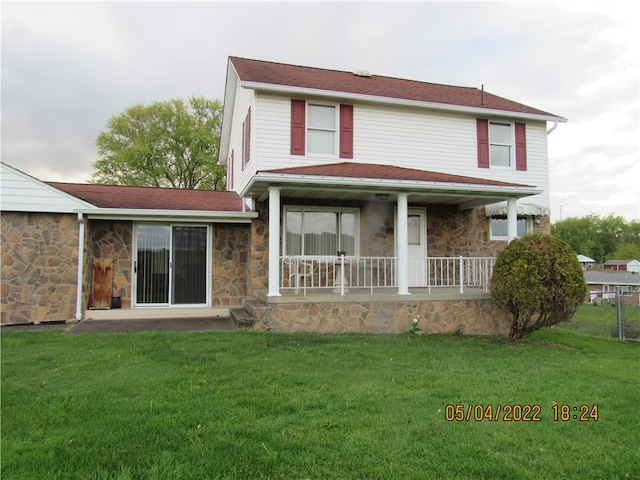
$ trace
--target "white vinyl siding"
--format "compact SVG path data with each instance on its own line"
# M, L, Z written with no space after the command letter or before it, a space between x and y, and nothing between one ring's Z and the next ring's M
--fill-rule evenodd
M255 91L238 88L235 98L234 115L229 142L229 152L234 152L233 179L234 187L228 186L229 189L238 192L249 181L256 171L256 162L252 161L256 158L256 127L256 118L259 114L258 109L254 107L255 99ZM244 163L243 136L245 132L244 127L249 111L251 108L251 126L249 130L249 150L246 157L252 160L247 164ZM227 165L228 169L232 165Z
M526 122L527 154L527 171L517 171L513 169L480 169L477 165L477 137L476 116L416 108L354 103L354 129L353 162L389 165L481 178L534 186L546 193L533 197L528 197L525 201L549 206L547 154L546 122ZM255 163L252 162L252 170L263 170L329 163L326 157L290 155L290 139L291 97L260 93L257 98L252 131ZM243 187L236 181L238 191Z
M0 206L3 211L35 212L50 213L73 213L74 209L95 207L93 205L57 189L52 186L5 164L1 164Z

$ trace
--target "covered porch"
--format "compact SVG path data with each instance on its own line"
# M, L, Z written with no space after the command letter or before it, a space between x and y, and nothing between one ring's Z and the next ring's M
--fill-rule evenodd
M505 243L489 239L489 221L480 207L500 202L506 204L507 242L517 237L518 224L517 199L540 193L534 187L476 178L442 174L382 165L342 163L258 172L242 195L256 199L266 221L267 251L260 259L268 265L264 282L267 298L286 296L334 295L347 296L365 293L371 296L391 292L400 296L415 295L416 289L431 294L443 288L463 295L480 292L487 296L495 257Z

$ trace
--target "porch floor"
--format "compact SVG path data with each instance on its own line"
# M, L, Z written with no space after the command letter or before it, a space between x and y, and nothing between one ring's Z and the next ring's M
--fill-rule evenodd
M340 289L331 289L307 288L305 296L301 287L296 295L293 289L282 289L279 297L266 296L266 292L261 292L257 296L266 303L351 303L374 302L405 302L456 300L481 300L490 299L490 293L481 288L465 287L464 293L460 293L459 287L434 287L426 288L409 288L410 295L401 295L397 293L397 288L373 288L373 295L371 288L345 288L345 294L341 295Z

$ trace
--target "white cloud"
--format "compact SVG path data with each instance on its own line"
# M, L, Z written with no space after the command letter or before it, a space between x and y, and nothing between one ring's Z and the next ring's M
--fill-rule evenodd
M639 107L638 35L627 5L617 2L240 2L78 2L2 3L2 160L39 178L80 181L88 179L96 154L95 139L108 120L133 104L197 95L222 99L228 55L345 70L366 69L376 74L479 88L569 118L549 136L552 218L557 221L561 204L564 217L615 213L630 218L640 218L639 161Z

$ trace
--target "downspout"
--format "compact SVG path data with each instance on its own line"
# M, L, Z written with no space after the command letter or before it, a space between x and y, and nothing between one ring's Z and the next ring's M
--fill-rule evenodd
M76 320L78 321L82 320L83 275L84 259L84 251L85 223L82 213L78 213L79 230L78 251L77 287L76 304Z
M547 136L548 135L554 131L557 127L558 126L558 122L556 121L554 121L554 125L548 130L546 132Z

